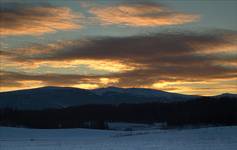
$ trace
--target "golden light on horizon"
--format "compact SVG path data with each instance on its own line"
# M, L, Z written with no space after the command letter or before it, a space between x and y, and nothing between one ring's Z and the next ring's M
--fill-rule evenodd
M84 89L94 89L100 87L96 84L90 84L86 83L84 84L76 84L72 86L72 87Z

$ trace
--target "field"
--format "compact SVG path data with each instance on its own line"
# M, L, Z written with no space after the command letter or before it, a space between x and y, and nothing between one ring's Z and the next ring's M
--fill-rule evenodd
M164 130L155 129L151 130L122 131L101 130L85 129L32 129L18 128L0 127L0 149L3 150L232 150L236 149L237 145L237 126L232 126L230 127L215 127L196 129L184 129L180 130L176 129Z

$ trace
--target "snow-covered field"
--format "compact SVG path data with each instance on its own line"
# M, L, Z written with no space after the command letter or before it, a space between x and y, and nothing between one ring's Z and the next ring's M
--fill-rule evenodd
M88 129L32 129L16 128L0 127L0 150L236 150L237 146L237 126L233 126L229 127L214 127L198 129L190 129L178 130L174 129L170 130L161 130L157 129L149 130L123 131L96 130Z

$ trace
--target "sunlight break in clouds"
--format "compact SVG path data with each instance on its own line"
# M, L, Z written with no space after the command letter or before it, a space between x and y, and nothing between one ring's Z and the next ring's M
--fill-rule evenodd
M174 11L165 7L155 4L136 4L131 5L127 4L127 5L112 6L91 8L90 11L93 14L104 24L119 24L131 26L160 26L177 25L189 23L199 20L199 15L192 14L188 14Z
M72 87L86 89L92 89L100 87L96 84L88 84L84 83L86 84L77 84L72 86Z
M109 58L103 59L86 58L80 57L70 58L54 59L50 60L45 58L52 56L56 53L63 53L67 51L71 51L69 47L77 49L79 46L83 46L89 44L90 44L89 40L85 43L84 40L77 40L75 41L66 41L51 43L45 45L41 44L31 44L25 47L17 48L13 49L10 51L0 51L0 57L3 63L1 65L2 69L7 69L8 67L12 67L24 69L29 72L33 69L36 69L40 67L45 66L53 68L60 68L64 69L71 68L75 68L81 65L85 65L88 68L96 71L117 72L123 72L133 70L139 65L137 64L127 62L126 64L118 60L114 60ZM73 55L76 56L78 55Z
M73 13L70 8L64 7L47 7L39 6L37 7L31 7L33 8L23 7L15 8L15 10L9 9L1 9L1 13L0 18L1 22L0 27L0 34L3 36L9 36L30 35L41 35L45 33L47 33L54 32L58 30L68 30L77 29L81 27L80 25L74 22L74 19L76 19L80 18L80 15L76 14Z

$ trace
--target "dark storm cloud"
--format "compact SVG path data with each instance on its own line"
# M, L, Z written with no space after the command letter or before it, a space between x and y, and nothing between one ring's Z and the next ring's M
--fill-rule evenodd
M200 36L188 34L187 35L181 34L158 34L156 35L127 37L116 38L112 37L103 38L72 41L71 44L65 43L57 43L65 46L61 49L57 50L56 53L45 58L44 57L41 59L63 59L84 58L88 58L103 59L108 57L113 59L120 58L130 58L132 55L132 58L139 59L140 57L151 56L150 53L157 55L161 54L168 55L176 55L175 53L178 52L177 55L181 54L183 53L187 54L189 52L193 50L189 45L189 43L194 42L204 44L217 44L224 41L221 38L213 36Z
M211 65L212 61L220 59L229 59L225 57L213 57L209 54L213 54L223 52L228 53L234 51L233 48L236 48L236 41L237 33L233 32L231 35L222 33L214 33L210 32L205 34L197 33L162 33L154 35L114 38L116 37L111 37L95 39L80 40L76 41L71 41L69 45L68 42L62 43L58 43L60 48L51 51L49 55L37 55L33 56L29 59L37 61L38 60L44 60L51 61L80 59L107 60L117 60L125 62L131 62L141 64L148 68L158 65L165 66L187 66L187 64L190 66L199 66L202 64L207 64ZM232 40L227 38L232 35ZM209 55L205 54L208 53Z

